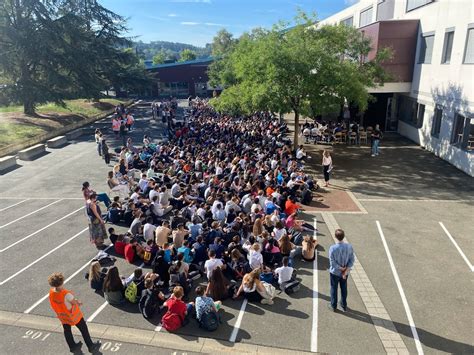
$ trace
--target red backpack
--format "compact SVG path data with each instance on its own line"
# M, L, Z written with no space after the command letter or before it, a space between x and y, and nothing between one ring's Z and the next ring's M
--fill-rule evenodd
M183 321L179 315L175 313L171 313L170 311L167 311L163 316L161 321L162 325L162 327L171 332L175 331L181 327Z

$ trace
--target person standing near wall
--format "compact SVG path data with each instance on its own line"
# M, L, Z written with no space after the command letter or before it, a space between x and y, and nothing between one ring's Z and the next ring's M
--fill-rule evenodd
M94 353L98 351L101 345L101 341L93 342L91 339L87 325L80 310L81 302L75 298L72 292L64 288L64 278L63 274L59 272L55 272L48 277L48 282L51 287L49 294L50 305L53 310L62 324L65 338L70 350L70 352L75 353L81 348L82 342L75 343L71 329L72 326L76 326L80 331L90 353Z

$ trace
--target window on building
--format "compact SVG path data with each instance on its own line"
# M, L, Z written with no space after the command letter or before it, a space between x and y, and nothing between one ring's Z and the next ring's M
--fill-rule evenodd
M454 123L452 135L451 140L451 144L460 145L462 145L461 144L463 140L464 127L465 123L465 119L464 115L456 114L454 118Z
M342 24L349 27L353 26L353 16L350 17L340 21L340 24Z
M371 7L365 10L360 13L359 27L362 27L372 23L373 8Z
M407 12L415 9L428 4L434 2L434 0L407 0L407 5L406 10Z
M398 115L400 120L409 124L417 128L421 128L423 124L425 109L425 105L417 103L416 99L406 96L400 96L398 102Z
M442 116L443 112L441 108L436 108L433 116L432 130L431 134L436 137L439 137L441 126Z
M444 43L443 47L442 58L441 64L449 64L451 59L452 47L453 47L454 31L450 31L445 33Z
M465 50L463 63L466 64L474 64L474 28L469 28L467 34Z
M394 10L395 0L378 0L377 9L376 20L379 21L392 19L394 16Z
M434 39L434 35L429 35L427 36L423 36L422 35L421 40L418 64L430 64L431 62L433 50Z

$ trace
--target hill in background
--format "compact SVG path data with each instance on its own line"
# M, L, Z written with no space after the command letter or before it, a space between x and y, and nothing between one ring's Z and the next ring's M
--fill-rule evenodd
M160 53L164 53L167 61L171 61L173 62L178 60L180 55L179 54L185 49L193 50L196 54L198 59L201 58L207 57L211 55L211 44L206 44L206 47L199 47L188 44L182 43L162 41L151 41L150 43L146 43L139 41L134 43L134 47L138 56L144 60L152 60L155 55Z

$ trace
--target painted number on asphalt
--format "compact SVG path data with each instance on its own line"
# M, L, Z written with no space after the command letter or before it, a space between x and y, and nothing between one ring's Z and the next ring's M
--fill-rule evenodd
M51 333L44 333L40 331L31 330L27 330L23 336L21 337L27 339L31 339L35 340L44 341L49 337Z
M120 348L122 344L123 343L114 343L114 344L111 342L106 342L102 344L101 349L102 351L106 351L117 352Z

